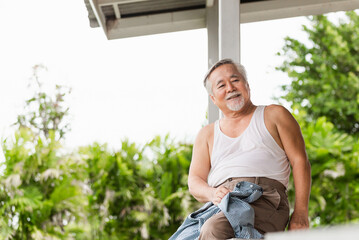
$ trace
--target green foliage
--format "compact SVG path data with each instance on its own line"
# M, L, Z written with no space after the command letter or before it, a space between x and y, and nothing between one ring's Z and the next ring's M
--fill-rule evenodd
M315 16L310 18L311 22L310 26L303 26L303 30L308 34L309 43L303 43L287 36L282 55L287 58L279 69L287 73L292 80L291 84L282 87L286 93L282 98L290 103L296 118L301 126L309 159L312 166L312 187L309 208L309 214L312 226L326 225L359 221L359 185L357 181L359 174L359 52L359 16L354 12L347 12L346 17L335 23L331 21L325 16ZM289 195L290 199L293 205L294 198L293 183L291 181Z
M308 34L309 41L308 45L288 36L281 55L287 57L282 66L277 69L287 73L292 80L291 84L282 86L286 93L282 98L289 102L293 109L298 103L307 113L308 119L314 120L322 116L324 116L340 130L350 133L359 133L359 23L359 16L354 12L346 12L347 17L340 20L337 24L331 21L325 16L318 16L310 17L311 22L311 26L303 26L303 30Z
M198 208L198 203L193 199L189 193L187 185L189 167L192 154L192 144L177 144L170 140L167 135L163 140L156 136L147 146L151 151L153 166L152 170L147 173L152 180L150 186L156 191L156 197L160 199L163 204L167 217L162 219L167 227L166 226L166 231L154 231L149 234L159 239L164 238L169 238L183 221L185 216L186 216L195 209ZM151 231L156 229L157 223L155 222L151 226Z
M55 239L59 239L72 234L72 232L67 230L68 223L76 223L82 218L81 213L83 213L86 202L86 197L82 192L81 184L83 175L83 167L82 163L77 161L70 155L64 155L58 154L61 146L58 142L53 139L49 141L42 141L42 139L32 133L30 129L26 128L20 128L15 137L14 142L5 142L3 146L5 157L5 162L1 163L1 168L4 169L0 177L0 213L2 217L2 221L0 221L0 234L3 239L43 239L48 238ZM76 172L69 166L75 167Z
M175 143L167 137L163 138L157 137L147 145L140 147L127 140L123 141L120 151L110 151L106 145L95 144L81 148L73 153L60 154L62 148L59 142L54 139L44 141L33 134L29 128L20 128L13 142L9 141L4 142L3 147L6 160L1 166L4 170L0 178L1 185L0 200L0 214L4 216L0 222L0 236L4 239L157 239L168 239L182 222L186 216L198 206L194 199L190 195L187 188L188 170L192 152L192 145Z
M311 196L309 206L309 214L312 226L327 225L351 222L359 220L359 186L356 180L359 176L359 139L348 135L335 129L334 125L327 121L325 117L318 118L316 121L308 122L304 120L307 118L305 111L301 111L296 117L301 125L304 139L306 143L306 148L312 167L312 183ZM290 185L289 197L291 201L291 207L294 203L294 196L293 181Z
M81 149L80 153L88 164L89 182L92 192L89 198L91 229L93 239L167 239L177 228L187 214L194 201L190 198L187 187L187 177L192 147L191 145L170 143L168 136L163 141L157 136L152 142L141 148L124 140L120 151L111 153L106 146L97 144Z

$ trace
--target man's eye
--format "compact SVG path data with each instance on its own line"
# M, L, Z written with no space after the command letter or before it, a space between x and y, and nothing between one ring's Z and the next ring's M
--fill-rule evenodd
M235 80L232 81L234 82L239 82L239 79L235 79Z
M224 85L220 85L220 86L217 87L220 88L224 87Z

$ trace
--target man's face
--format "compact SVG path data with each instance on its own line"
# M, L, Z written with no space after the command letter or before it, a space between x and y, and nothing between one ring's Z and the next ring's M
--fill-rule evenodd
M208 79L212 84L213 97L211 94L211 98L215 105L216 105L224 112L229 110L232 111L238 111L242 109L245 104L249 101L250 97L250 90L248 84L240 74L235 66L231 64L224 64L213 71L210 75Z

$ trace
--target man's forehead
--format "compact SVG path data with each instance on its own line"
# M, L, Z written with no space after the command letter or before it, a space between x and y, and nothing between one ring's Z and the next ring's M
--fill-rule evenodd
M242 77L240 73L234 65L230 64L225 64L217 68L213 71L209 77L210 80L217 82L223 80L224 77L230 77L228 78L238 77Z

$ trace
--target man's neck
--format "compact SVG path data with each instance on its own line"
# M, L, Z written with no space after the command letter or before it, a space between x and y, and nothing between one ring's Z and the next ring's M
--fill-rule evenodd
M230 122L236 122L240 121L253 113L256 108L256 106L251 102L250 102L244 106L243 107L241 110L237 111L233 111L225 113L224 114L223 112L224 116L223 120Z

